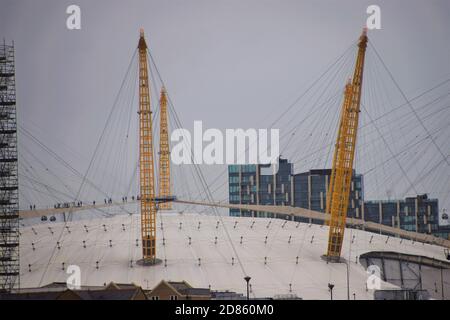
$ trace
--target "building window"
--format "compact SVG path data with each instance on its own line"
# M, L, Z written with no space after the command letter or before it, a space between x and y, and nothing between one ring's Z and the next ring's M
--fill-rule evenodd
M170 298L170 300L178 300L178 296L176 295L171 295Z
M153 296L152 295L151 300L159 300L159 296Z

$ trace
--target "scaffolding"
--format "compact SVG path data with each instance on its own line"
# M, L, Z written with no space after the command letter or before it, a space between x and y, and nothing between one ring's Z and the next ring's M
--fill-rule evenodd
M19 213L18 174L17 132L16 109L15 75L14 44L8 45L4 42L0 46L0 192L0 291L10 292L15 286L19 287L19 274L20 270L19 261Z

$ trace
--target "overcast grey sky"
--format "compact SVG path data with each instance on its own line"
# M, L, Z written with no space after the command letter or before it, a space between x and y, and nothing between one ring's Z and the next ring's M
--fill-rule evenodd
M407 96L411 97L450 77L450 1L444 0L351 1L247 0L88 0L0 0L0 37L15 41L16 51L19 122L37 134L51 146L56 146L58 141L73 149L76 154L91 155L137 43L139 28L145 29L150 49L155 58L182 121L187 127L191 127L194 120L202 120L207 127L224 128L263 128L271 123L326 67L356 41L367 18L366 9L371 3L381 6L382 29L369 32L370 41L374 44ZM80 5L82 12L82 30L69 31L66 27L66 7L71 4ZM429 148L430 158L438 157L437 149ZM86 169L87 162L75 163L80 170ZM449 143L444 142L439 145L448 154ZM441 175L448 177L448 167L443 166Z

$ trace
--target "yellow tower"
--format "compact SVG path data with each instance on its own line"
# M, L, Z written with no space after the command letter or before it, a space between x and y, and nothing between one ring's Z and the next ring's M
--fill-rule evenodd
M167 100L167 95L164 86L161 91L160 102L160 139L159 162L159 198L166 199L171 196L170 179L170 156L169 135L168 131ZM159 204L159 209L172 210L172 202L163 202Z
M139 99L140 137L140 152L139 157L140 179L140 198L141 220L141 230L143 257L142 264L156 264L156 216L157 210L155 202L153 145L152 136L152 114L150 102L150 95L148 75L147 45L144 36L144 32L141 28L138 48L139 50Z
M358 126L360 109L361 92L362 84L365 55L368 39L366 30L364 30L360 38L358 46L358 53L353 78L346 86L345 95L341 113L339 129L333 159L332 171L327 198L327 213L331 213L331 218L329 222L329 233L328 248L326 256L329 261L339 261L344 237L351 184Z

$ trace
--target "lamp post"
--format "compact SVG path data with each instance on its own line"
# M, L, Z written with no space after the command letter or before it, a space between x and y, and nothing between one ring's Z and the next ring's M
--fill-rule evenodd
M350 265L349 267L350 260L349 260L345 262L346 264L346 274L347 280L346 278L347 282L347 300L350 300L350 269L349 271Z
M247 276L243 279L246 281L247 289L247 300L249 300L249 282L251 279L251 277Z
M333 299L333 292L334 284L328 283L328 287L330 291L330 295L332 301Z

